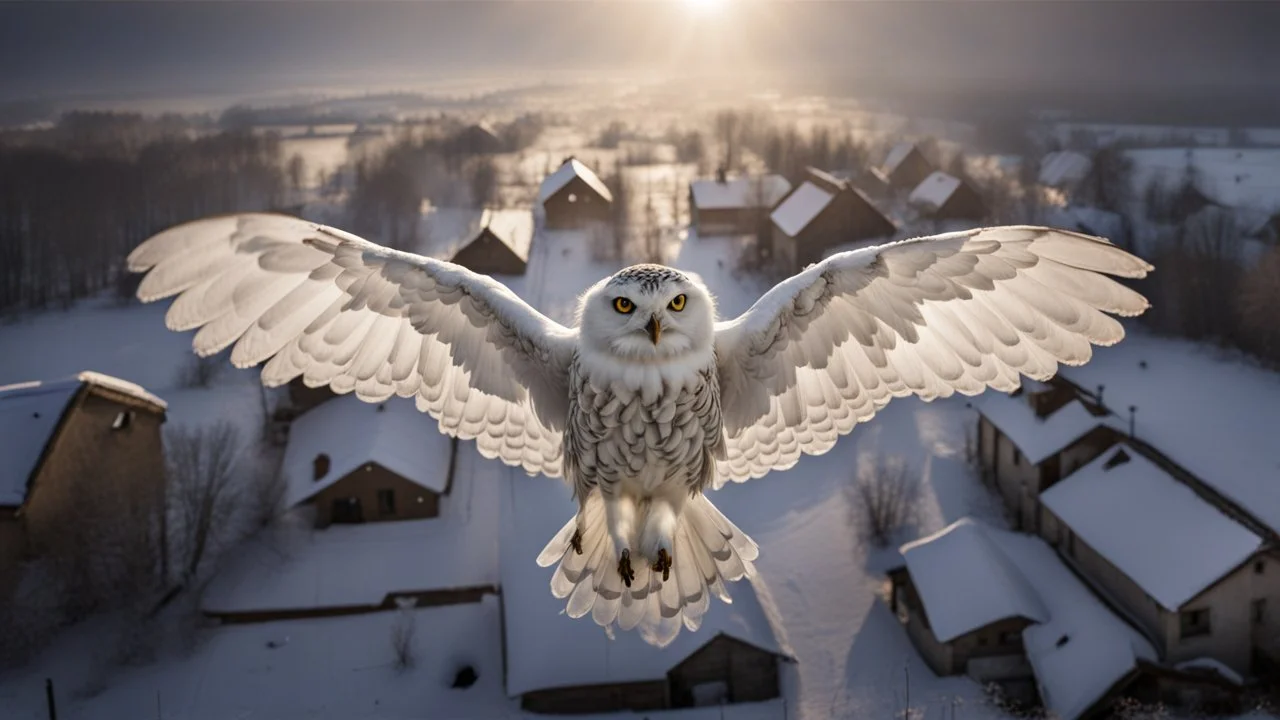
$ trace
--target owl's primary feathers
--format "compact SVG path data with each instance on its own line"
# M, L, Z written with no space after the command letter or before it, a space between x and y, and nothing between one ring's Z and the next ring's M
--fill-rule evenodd
M450 263L387 249L341 231L282 215L248 214L203 220L172 228L144 242L129 257L129 269L148 272L137 293L144 302L177 295L165 319L172 330L198 329L194 351L207 356L234 344L231 361L242 368L264 362L263 383L275 387L296 378L375 402L394 396L411 397L452 436L475 440L481 453L537 475L563 476L574 489L580 510L536 557L543 566L558 564L550 585L574 618L590 613L599 624L640 629L648 641L662 646L684 627L696 630L713 594L727 601L726 583L752 573L757 545L714 507L702 491L793 466L802 454L820 454L894 397L915 394L926 399L1017 388L1020 374L1045 380L1063 363L1077 366L1091 358L1091 345L1112 345L1125 334L1112 315L1135 316L1148 308L1145 298L1106 276L1141 278L1151 266L1099 238L1039 227L998 227L910 240L833 255L771 289L740 318L718 321L712 296L695 278L656 264L629 267L591 287L582 298L575 328L565 327L540 314L500 283Z

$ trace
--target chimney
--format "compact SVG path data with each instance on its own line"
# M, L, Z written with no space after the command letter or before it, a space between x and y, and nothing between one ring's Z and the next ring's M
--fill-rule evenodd
M1129 437L1136 437L1136 417L1137 405L1130 405L1128 409L1129 411Z
M727 172L725 167L722 165L717 168L716 173L716 181L721 184L727 184Z

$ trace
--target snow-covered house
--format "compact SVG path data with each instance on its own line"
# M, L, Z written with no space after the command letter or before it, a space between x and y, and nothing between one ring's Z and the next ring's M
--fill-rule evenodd
M1048 153L1040 161L1038 180L1041 185L1069 192L1073 190L1085 180L1092 168L1092 160L1087 156L1078 152L1065 150Z
M1215 507L1142 453L1141 447L1121 442L1042 494L1044 513L1039 533L1111 601L1122 609L1152 639L1165 662L1178 663L1207 657L1222 663L1244 676L1252 672L1259 627L1265 617L1268 588L1263 580L1268 568L1263 539ZM1280 571L1273 561L1271 571Z
M1141 676L1145 665L1157 658L1153 645L1101 603L1040 538L999 530L965 517L933 535L901 547L905 566L891 572L893 609L927 662L940 674L967 674L982 682L997 682L1015 697L1032 698L1037 695L1047 710L1063 720L1075 720L1104 710Z
M24 558L75 554L91 550L79 544L93 536L92 527L136 523L143 528L164 519L165 473L161 435L167 404L136 384L94 372L83 372L74 377L50 382L28 382L0 387L0 600L12 589Z
M977 190L964 180L941 171L937 171L928 176L911 191L907 201L923 216L940 221L950 220L979 221L986 217L988 211L985 202Z
M1039 495L1117 442L1122 435L1124 424L1098 403L1096 398L1058 377L1046 384L1024 378L1022 387L1013 394L985 393L972 401L979 417L977 434L978 454L983 476L1000 494L1016 528L1035 532L1040 520Z
M464 127L452 136L451 141L452 148L461 153L470 155L489 154L497 153L503 151L503 143L494 129L488 122L482 121Z
M870 243L891 238L897 231L895 224L871 203L867 197L848 182L816 169L808 168L806 179L781 200L770 215L772 223L772 256L783 271L792 272L821 259L830 248L857 243Z
M526 270L534 234L534 223L531 211L516 209L486 209L476 214L469 228L469 237L449 260L479 273L493 275L523 275Z
M394 397L380 404L366 403L350 393L329 401L296 419L292 427L282 466L286 481L286 503L292 508L306 503L314 506L316 526L322 528L334 523L345 523L432 518L439 514L441 497L449 493L457 444L439 432L436 421L417 410L412 401Z
M527 711L562 714L655 710L727 703L777 703L776 713L760 715L781 717L780 662L793 657L765 586L758 579L731 584L732 605L714 599L698 630L683 630L665 649L649 645L635 632L618 632L612 638L589 617L573 619L563 614L564 601L553 597L547 589L551 571L533 562L540 550L576 509L569 489L562 482L541 477L522 477L513 472L503 503L501 574L507 692Z
M908 190L916 187L934 171L934 167L914 143L902 142L891 148L879 169L881 174L893 189Z
M755 233L761 220L791 188L790 184L784 177L774 174L728 179L721 173L715 179L699 179L691 182L689 202L691 223L699 237L718 235L742 235Z
M545 214L545 227L552 230L579 229L595 224L608 222L611 214L612 195L609 189L593 170L575 158L570 157L555 171L546 177L540 187L538 202Z

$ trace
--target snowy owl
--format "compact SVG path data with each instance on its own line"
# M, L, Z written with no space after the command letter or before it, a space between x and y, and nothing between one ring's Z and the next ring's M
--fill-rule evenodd
M230 360L241 368L263 363L262 382L275 387L296 378L376 403L395 395L412 398L449 435L474 441L482 454L535 474L562 477L574 490L578 512L536 557L541 566L557 565L550 587L574 618L590 614L599 625L640 630L646 641L664 646L684 627L696 631L713 595L728 603L726 583L752 574L757 545L712 505L705 491L791 467L804 454L821 454L894 397L915 394L925 399L1017 388L1020 374L1046 380L1060 364L1084 364L1095 345L1112 345L1125 334L1113 315L1136 316L1149 306L1143 297L1107 276L1141 278L1152 266L1097 237L1039 227L993 227L908 240L833 255L774 287L737 319L719 320L711 293L694 276L660 265L634 265L597 282L581 296L574 328L562 326L540 313L499 282L448 262L387 249L340 230L283 215L248 214L200 220L164 231L143 243L127 258L131 271L148 271L137 292L143 302L178 295L166 314L172 330L196 329L194 352L206 357L234 344Z

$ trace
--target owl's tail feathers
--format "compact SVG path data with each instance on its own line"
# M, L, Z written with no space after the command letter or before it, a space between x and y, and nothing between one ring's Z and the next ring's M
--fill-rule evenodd
M559 563L551 581L551 591L556 598L567 598L566 614L577 619L589 613L600 626L628 630L638 628L646 641L662 648L676 638L682 625L692 631L699 629L713 593L725 603L732 603L725 584L755 574L752 562L759 555L756 543L722 514L702 493L686 502L679 516L671 550L672 564L667 581L650 567L655 559L640 557L632 547L632 568L636 576L629 587L625 586L618 571L619 556L605 522L604 502L598 493L592 493L584 507L580 555L570 543L578 527L577 518L571 519L546 546L536 560L543 568Z

